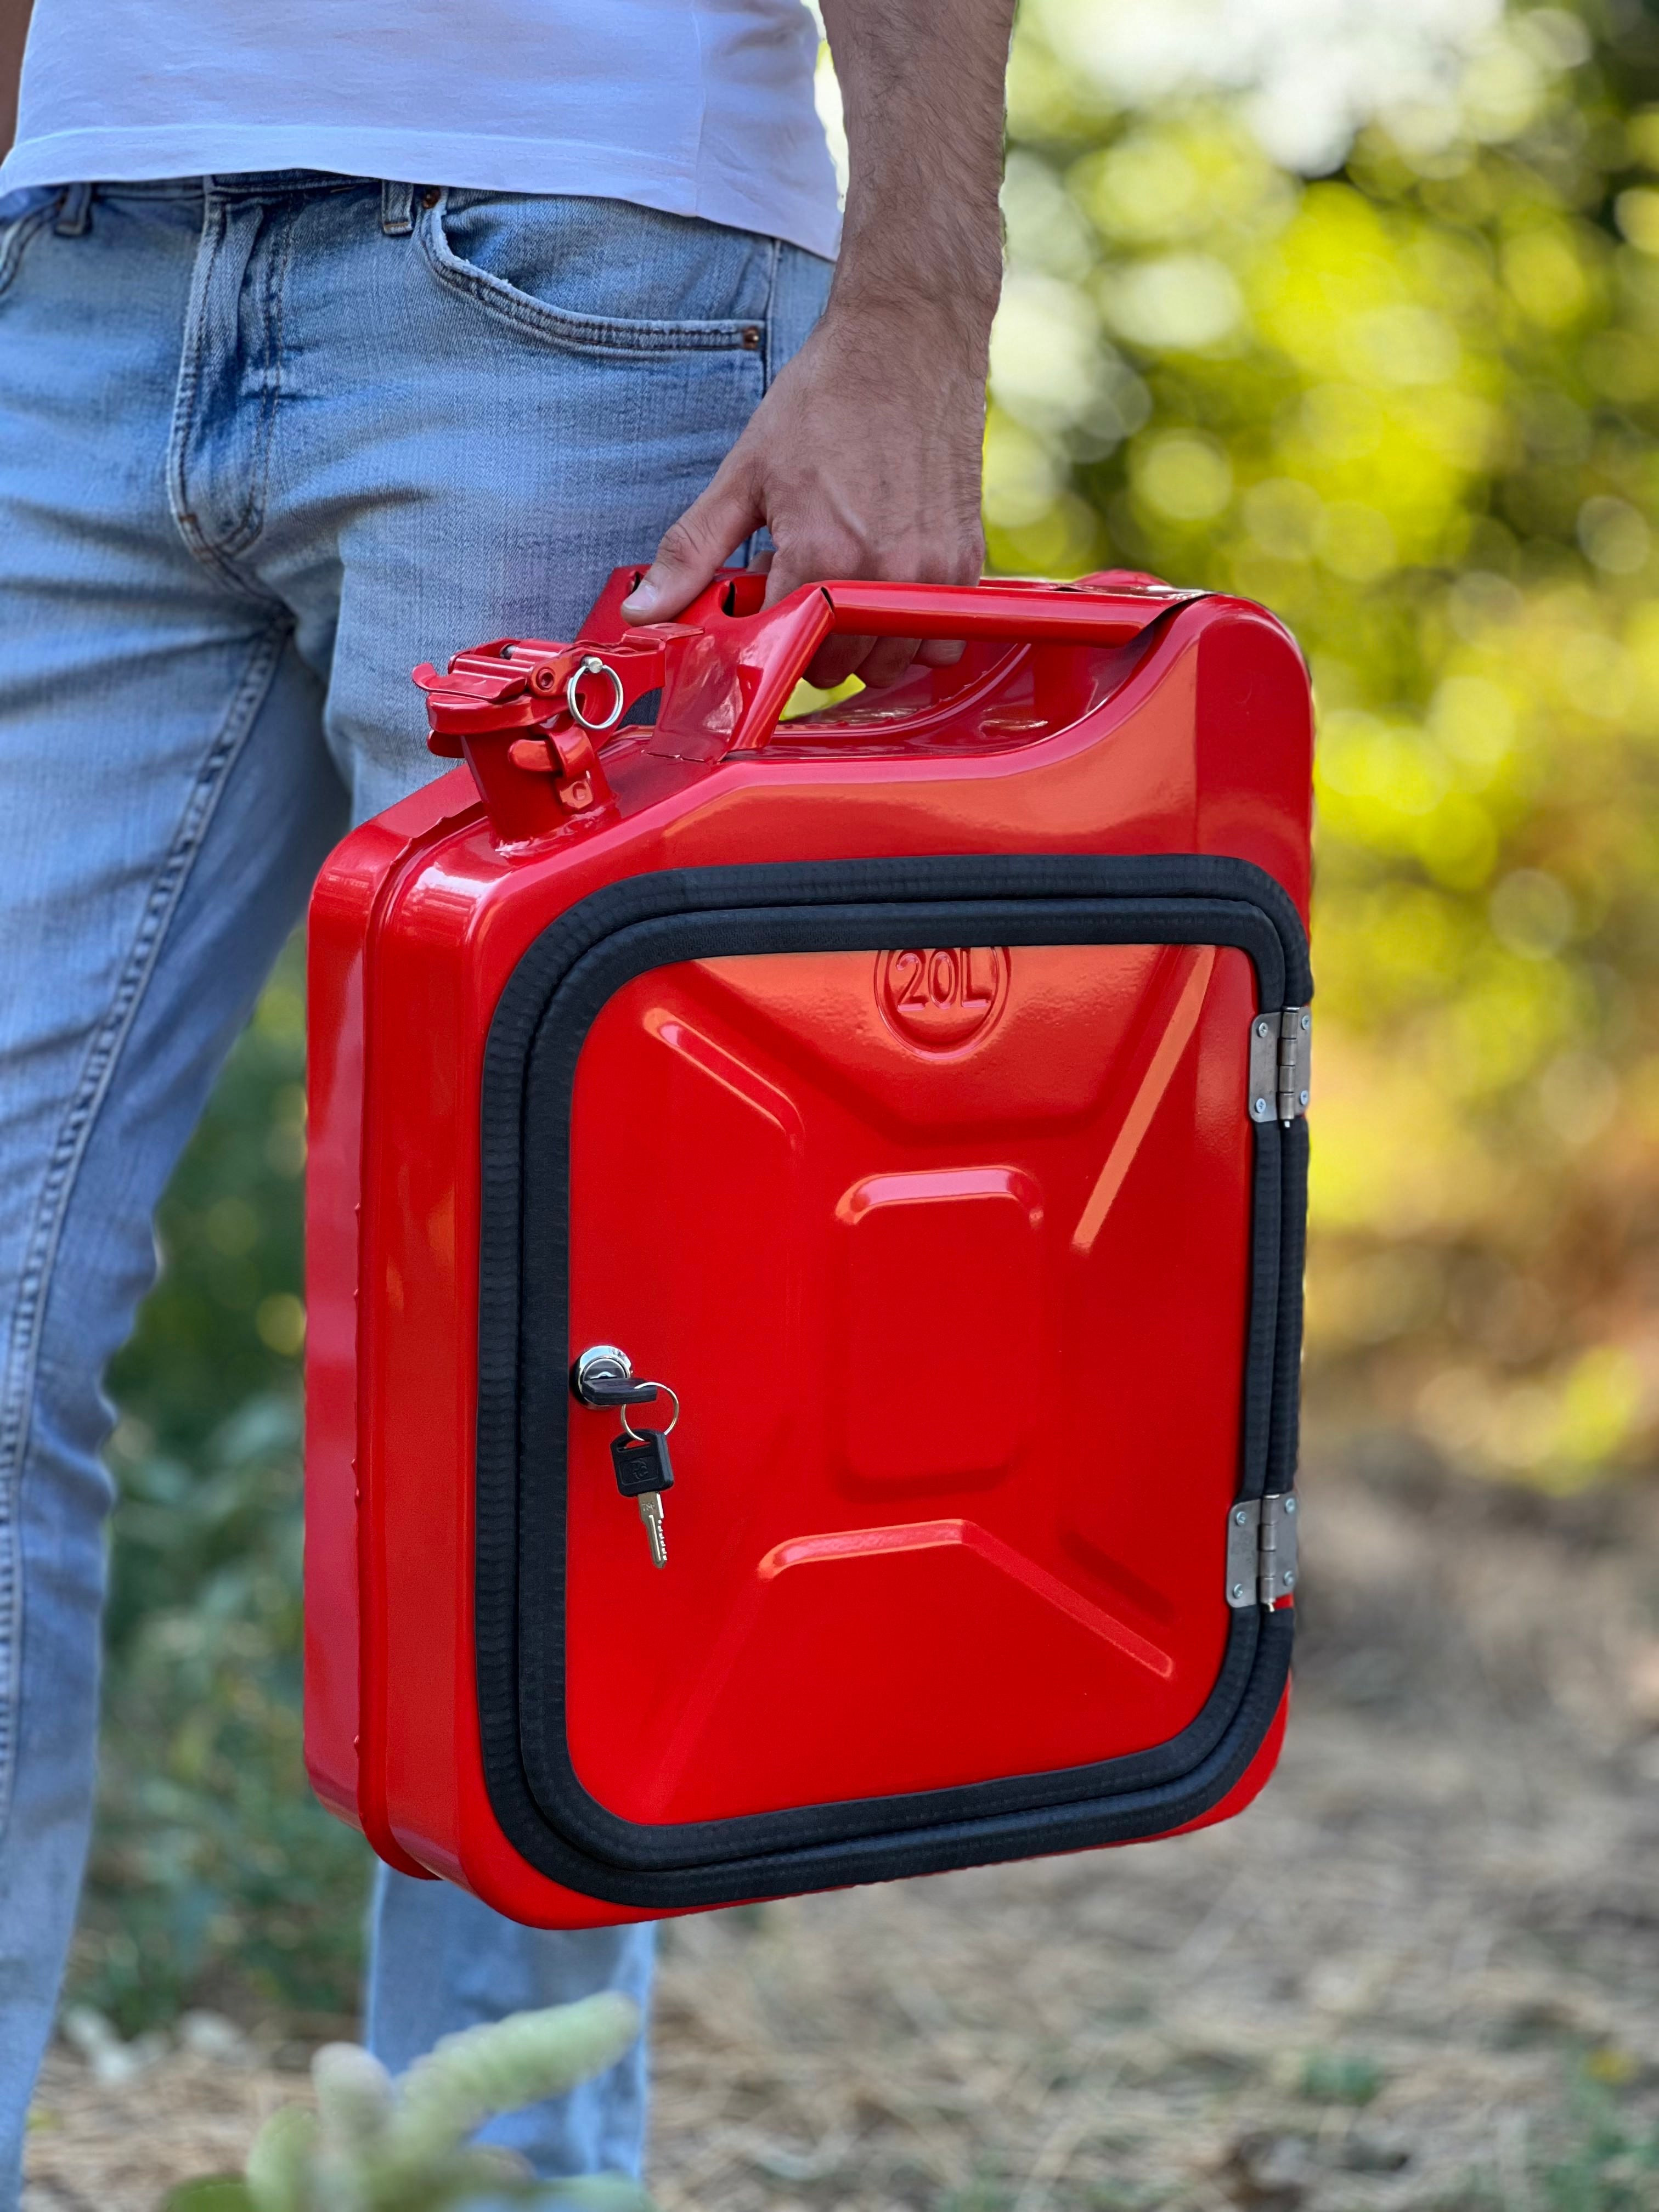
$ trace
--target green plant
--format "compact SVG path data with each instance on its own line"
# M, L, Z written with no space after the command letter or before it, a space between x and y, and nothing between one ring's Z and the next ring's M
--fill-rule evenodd
M1383 2071L1375 2060L1364 2056L1326 2052L1311 2055L1304 2066L1299 2086L1302 2096L1314 2102L1362 2106L1373 2101L1383 2086Z
M606 1992L570 2005L519 2014L445 2038L396 2084L374 2057L353 2044L326 2045L312 2062L316 2110L287 2106L264 2124L248 2156L245 2178L208 2176L173 2191L165 2212L443 2212L485 2193L496 2201L592 2207L595 2212L650 2212L650 2200L638 2186L618 2175L538 2183L517 2155L470 2141L490 2118L566 2091L613 2063L641 2033L638 2009L625 1997Z
M1659 2203L1659 2129L1633 2131L1621 2111L1617 2095L1588 2069L1576 2088L1573 2117L1576 2138L1566 2154L1546 2165L1541 2174L1544 2197L1553 2212L1652 2212Z
M125 1437L190 1462L233 1411L252 1398L295 1389L304 1332L301 1195L306 1145L304 969L302 942L297 938L285 950L246 1030L227 1060L206 1113L173 1176L159 1212L156 1233L163 1262L158 1281L141 1309L133 1336L112 1364L108 1387L122 1413Z
M286 951L166 1195L158 1224L163 1271L109 1380L122 1414L108 1455L117 1481L98 1824L70 1978L70 1999L95 2007L128 2035L163 2026L190 2004L342 2021L355 2013L368 1856L359 1838L324 1813L309 1793L301 1760L301 1450L298 1356L303 1335L300 1200L305 1151L303 953L298 939Z
M254 1398L205 1442L195 1467L156 1450L124 1455L98 1831L76 1952L73 1996L109 2015L127 2035L163 2024L191 2002L348 2020L355 2008L368 1856L360 1838L324 1812L308 1790L301 1759L301 1497L298 1405L292 1393Z

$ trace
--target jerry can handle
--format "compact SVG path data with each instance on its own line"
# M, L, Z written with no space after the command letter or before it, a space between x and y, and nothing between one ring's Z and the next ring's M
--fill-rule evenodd
M932 586L874 580L831 581L818 586L830 605L835 633L954 640L1106 646L1128 642L1170 609L1201 594L1164 587L1152 592L1091 591L1081 586L985 581L969 586Z
M726 750L738 753L763 750L775 732L784 708L823 641L833 634L1101 648L1127 644L1175 608L1205 595L1137 579L1133 585L1086 578L1073 585L1002 580L957 586L865 580L836 580L801 589L762 615L739 615L726 606L696 607L681 618L717 633L748 630L750 641L735 643L739 658L755 669L756 680Z

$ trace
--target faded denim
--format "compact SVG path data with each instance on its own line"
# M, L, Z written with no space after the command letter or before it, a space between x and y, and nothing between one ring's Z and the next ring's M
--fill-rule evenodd
M504 631L568 635L613 563L642 556L701 488L822 306L829 264L793 246L619 203L425 191L301 173L32 191L0 203L0 2205L15 2204L25 2108L52 2021L88 1836L108 1480L98 1457L111 1418L98 1381L154 1274L150 1217L167 1176L327 850L345 828L434 774L410 667ZM397 2067L452 2027L613 1984L648 1995L650 1931L522 1932L453 1889L386 1876L376 1891L368 2034ZM640 2166L646 2061L635 2051L599 2084L495 2129L546 2174Z

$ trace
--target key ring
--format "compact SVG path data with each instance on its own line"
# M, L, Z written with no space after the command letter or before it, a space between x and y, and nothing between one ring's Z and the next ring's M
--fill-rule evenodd
M672 1433L680 1417L680 1407L678 1394L669 1386L659 1382L653 1385L655 1389L672 1401L673 1412L665 1426L659 1430L647 1430L646 1435L658 1434L665 1437ZM635 1442L645 1440L641 1432L634 1428L629 1419L629 1407L624 1404L619 1409L623 1431Z
M585 654L565 683L565 703L574 720L589 732L601 733L612 729L620 721L626 702L624 685L617 671L597 654ZM600 720L589 719L579 703L579 687L582 677L602 675L609 678L614 694L610 711Z

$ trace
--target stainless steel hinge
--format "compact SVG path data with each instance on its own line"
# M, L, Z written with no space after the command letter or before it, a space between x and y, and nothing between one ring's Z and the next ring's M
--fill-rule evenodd
M1297 1499L1292 1492L1283 1492L1233 1503L1227 1517L1226 1592L1229 1607L1240 1610L1256 1604L1270 1607L1295 1589L1297 1573Z
M1251 1022L1249 1074L1250 1120L1261 1123L1278 1120L1286 1127L1309 1108L1310 1081L1311 1015L1305 1007L1289 1006L1278 1012L1260 1013Z

